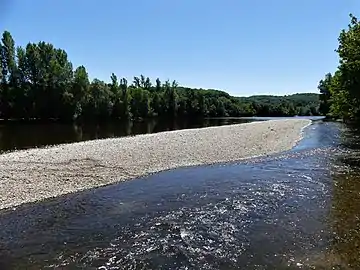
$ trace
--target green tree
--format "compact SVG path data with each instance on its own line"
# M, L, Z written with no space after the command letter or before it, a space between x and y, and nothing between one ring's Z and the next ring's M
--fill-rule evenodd
M140 88L141 86L141 81L139 77L135 76L133 80L133 86L136 88Z
M2 43L1 50L2 58L1 56L2 62L2 78L4 83L10 83L14 79L17 67L16 65L15 54L15 43L10 32L6 31L5 30L2 36Z
M31 85L30 86L28 75L28 68L26 60L26 54L25 50L21 47L17 47L16 51L18 67L17 70L17 78L18 80L14 95L14 104L13 113L16 117L14 118L29 119L31 112L31 104L29 101L29 93Z
M9 31L4 31L0 43L0 118L59 120L71 121L80 120L100 121L108 119L116 119L129 120L153 116L177 118L187 118L207 116L232 116L251 115L274 116L293 115L294 111L306 114L313 114L318 113L319 101L319 95L311 94L300 94L282 97L268 96L256 96L245 98L236 98L223 91L211 89L197 89L180 87L176 81L162 83L158 77L154 86L149 78L142 74L138 77L134 77L132 85L128 86L128 81L124 78L119 81L113 72L110 77L110 83L95 79L90 83L88 74L84 66L79 66L74 70L65 51L43 41L36 43L28 43L25 48L19 47L15 48L15 43ZM345 60L339 71L335 73L330 85L320 87L322 96L331 94L331 112L350 117L357 114L355 107L357 98L357 87L356 58L352 35L357 35L356 21L354 18L352 29L344 33L340 40L343 47L339 46L339 52ZM349 85L354 88L349 92ZM329 100L324 98L323 103ZM352 80L353 85L348 84Z
M327 73L324 79L320 80L318 87L318 88L320 92L320 106L319 110L321 114L326 115L330 112L331 102L331 90L330 90L332 82L332 75L331 73Z
M98 120L96 121L107 119L112 115L112 111L113 105L111 98L111 91L105 82L98 79L94 79L91 83L90 86L89 99L88 99L86 115L88 118Z
M124 78L120 80L121 97L121 101L122 99L121 106L121 118L125 120L127 120L131 119L132 115L131 114L131 107L130 109L131 97L130 92L128 88L128 83L126 79Z
M115 119L121 119L121 108L122 104L120 88L119 82L117 77L113 72L110 78L111 78L111 82L110 86L112 102L113 103L112 116Z
M339 71L337 75L337 80L332 89L333 94L338 97L333 100L336 102L345 100L348 105L344 106L339 104L334 104L335 107L341 108L340 114L343 118L358 119L360 118L360 45L360 24L355 16L350 13L350 23L347 30L342 30L338 38L339 44L337 51L340 59Z
M153 93L151 97L150 106L152 108L154 116L164 115L163 114L163 102L162 93L156 91L156 92Z
M72 114L75 119L85 115L83 115L83 109L88 106L88 105L90 101L90 84L88 74L85 67L84 66L81 66L77 67L74 73L74 77L71 90L70 92L71 96L67 99L70 101L68 101L72 108L73 112ZM89 109L91 112L90 108Z
M7 82L5 81L4 83L3 79L4 77L3 70L4 72L3 68L3 64L5 61L3 57L2 50L3 52L3 46L1 40L0 41L0 85L4 85L3 84Z
M159 78L156 79L156 84L155 88L156 92L161 92L162 90L162 86L161 82Z
M148 117L150 113L150 106L149 93L148 91L141 88L133 88L131 91L131 98L132 96L131 103L131 110L132 116L136 119L140 119Z
M118 95L119 85L118 79L116 75L113 73L112 72L110 79L111 77L111 91L114 96L117 96Z
M337 70L332 78L332 81L330 89L332 100L330 111L330 114L334 117L339 117L344 119L348 119L352 118L351 110L351 106L352 106L350 102L348 102L351 97L350 96L349 92L344 88L342 80L341 71Z
M1 93L0 98L1 98L0 102L1 106L2 117L6 119L11 118L11 111L14 100L13 94L12 90L14 89L16 82L16 77L17 67L15 57L15 43L9 31L4 31L1 42L3 44L0 46L1 62L2 82Z
M5 61L2 54L3 48L2 42L0 40L0 119L3 118L4 118L4 112L6 109L6 104L3 102L5 101L4 94L6 85L6 81L4 79L4 75L3 64Z
M53 74L56 74L53 78L56 92L55 97L55 102L58 103L55 107L56 110L59 110L59 113L54 115L59 118L66 119L70 119L74 117L74 115L69 114L69 109L71 106L71 101L66 98L71 95L71 90L74 76L73 67L72 63L69 61L67 53L61 49L55 49L55 56L56 60L53 60L53 64L49 66L54 68Z
M176 81L173 81L170 85L170 81L168 79L163 86L165 93L164 91L164 96L166 107L166 111L169 117L175 118L177 114L177 108L178 106L177 101L178 95L177 97L176 89L178 85Z

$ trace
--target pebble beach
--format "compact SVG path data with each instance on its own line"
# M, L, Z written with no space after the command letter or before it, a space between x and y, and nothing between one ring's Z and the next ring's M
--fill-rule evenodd
M303 128L309 125L312 121L303 119L284 119L216 127L173 131L119 138L97 140L59 145L43 148L16 151L0 155L0 209L10 208L25 203L33 202L62 195L131 179L162 171L180 167L229 162L257 156L273 154L291 149L301 139Z

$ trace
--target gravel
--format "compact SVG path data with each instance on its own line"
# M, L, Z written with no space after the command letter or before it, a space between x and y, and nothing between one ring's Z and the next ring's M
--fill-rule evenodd
M246 158L271 154L291 149L301 138L302 129L311 123L311 120L297 119L289 119L285 120L275 120L226 126L174 131L120 138L97 140L53 146L46 148L31 149L12 152L0 155L0 209L12 207L25 203L37 201L52 197L126 180L177 167L227 162L240 160Z

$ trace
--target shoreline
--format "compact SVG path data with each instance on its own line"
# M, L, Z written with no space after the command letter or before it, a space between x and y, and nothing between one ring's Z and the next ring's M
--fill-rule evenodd
M222 126L172 131L126 137L96 140L58 145L49 147L29 149L5 153L0 155L0 209L3 209L79 191L121 182L167 170L184 167L230 162L258 156L270 155L288 150L295 146L301 139L305 128L311 124L311 120L299 119L287 119Z

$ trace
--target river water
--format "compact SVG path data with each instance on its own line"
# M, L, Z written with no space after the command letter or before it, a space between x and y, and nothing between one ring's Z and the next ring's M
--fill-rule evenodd
M209 119L175 120L172 121L163 119L151 119L138 122L107 122L99 124L91 123L76 124L62 123L44 123L0 122L0 152L39 147L64 143L70 143L89 140L109 138L120 137L174 130L182 129L199 128L211 126L217 126L250 122L254 121L269 120L265 118L211 118Z
M111 121L98 124L93 123L73 124L52 122L54 123L24 122L0 122L0 153L9 151L53 145L65 143L70 143L89 140L119 137L150 133L183 129L199 128L213 126L218 126L276 119L285 119L290 117L227 117L223 118L191 119L176 120L156 119L157 118L141 121L117 122ZM300 118L319 119L323 118L318 116L311 117L302 117Z
M334 122L316 121L305 130L305 137L294 149L281 154L234 163L177 169L130 181L61 197L0 212L0 269L248 269L360 269L360 145L359 130Z

